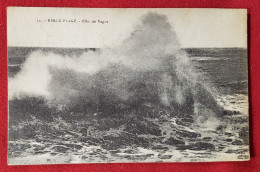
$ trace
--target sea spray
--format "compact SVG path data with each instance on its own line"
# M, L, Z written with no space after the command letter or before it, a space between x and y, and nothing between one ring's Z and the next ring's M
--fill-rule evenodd
M121 45L117 47L101 49L99 52L89 51L77 56L71 56L61 55L51 52L38 51L31 53L24 63L20 72L14 77L9 79L9 100L26 96L34 97L41 96L45 98L47 102L53 106L61 107L61 110L66 109L70 111L75 111L88 114L102 114L108 116L123 113L130 114L148 106L161 109L168 109L173 116L205 116L221 116L224 110L217 103L211 89L201 82L199 73L195 70L186 53L181 49L176 35L172 27L168 22L166 16L153 13L149 13L142 18L142 22L136 26L129 38L125 39Z

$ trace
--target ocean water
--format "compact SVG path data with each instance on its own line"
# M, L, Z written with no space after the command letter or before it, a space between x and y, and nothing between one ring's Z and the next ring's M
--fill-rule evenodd
M208 49L208 54L204 54L201 52L192 53L191 49L190 51L192 60L199 71L203 73L208 77L205 82L211 83L216 86L220 94L248 94L248 73L247 69L248 65L247 60L247 50L243 49ZM215 54L218 50L223 52ZM210 56L210 51L214 52Z
M190 57L193 63L199 71L207 77L202 77L205 83L209 83L212 87L216 88L219 103L227 109L232 110L236 110L241 112L246 115L248 115L248 72L247 49L228 48L226 49L190 49L186 50L190 53Z
M168 162L175 161L179 162L188 161L215 161L219 159L222 161L237 160L245 160L249 159L248 116L248 95L247 50L238 48L206 49L192 48L194 49L184 49L188 54L189 58L197 71L201 75L200 79L209 87L213 88L213 93L218 103L226 110L233 114L224 116L220 120L215 118L209 119L203 124L197 123L192 125L188 118L181 118L168 115L167 113L157 118L145 118L146 122L147 128L153 128L152 123L158 124L162 134L152 135L140 133L137 137L124 136L126 140L121 140L122 133L111 128L101 132L99 130L88 128L86 137L84 130L88 124L86 119L79 118L71 112L70 116L76 116L72 123L58 117L49 123L37 117L32 117L30 121L15 122L15 118L9 118L9 127L13 129L9 133L9 156L8 154L9 164L25 164L84 163L89 162L93 163L100 162ZM8 77L13 78L20 72L28 55L39 48L19 48L10 47L8 51ZM99 51L95 49L40 49L46 52L53 52L60 55L68 54L77 56L87 51ZM114 146L115 141L122 145L126 142L134 143L123 146ZM20 109L22 105L14 102L11 107ZM148 147L145 143L145 140L149 140ZM137 139L132 142L126 139ZM138 139L143 139L142 143L139 143ZM39 130L35 134L32 130ZM121 131L125 131L123 125ZM173 137L178 139L168 139ZM111 149L109 144L113 145ZM19 111L15 111L18 115ZM146 130L146 128L140 128Z

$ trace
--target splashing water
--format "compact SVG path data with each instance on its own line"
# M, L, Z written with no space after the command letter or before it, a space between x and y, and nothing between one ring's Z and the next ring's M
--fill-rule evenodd
M136 26L130 37L123 41L122 45L118 47L103 49L97 52L89 51L77 56L63 56L50 52L37 51L30 54L23 65L21 71L13 78L9 78L9 100L15 97L32 96L42 96L53 103L74 106L82 103L91 107L98 108L102 102L106 104L105 100L113 102L118 102L129 105L138 104L161 104L162 106L169 107L176 113L193 114L201 115L207 108L207 114L221 115L223 109L217 104L212 90L204 84L200 82L201 75L194 69L186 53L181 49L172 27L168 22L166 16L154 13L150 13L142 17L142 23Z

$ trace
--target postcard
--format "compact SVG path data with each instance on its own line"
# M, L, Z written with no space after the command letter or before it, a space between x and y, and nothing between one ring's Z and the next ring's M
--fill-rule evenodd
M144 162L201 162L224 161L246 161L250 159L249 148L247 35L247 13L246 9L139 8L112 8L68 8L34 7L7 7L8 69L8 165L46 164L97 163Z

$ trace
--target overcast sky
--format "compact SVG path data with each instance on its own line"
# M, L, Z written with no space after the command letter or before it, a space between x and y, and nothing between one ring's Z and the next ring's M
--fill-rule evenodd
M119 9L61 8L48 8L8 7L8 46L35 47L64 47L87 48L93 48L112 47L120 43L131 34L135 26L140 20L141 16L151 11L167 15L169 21L179 40L181 47L185 48L190 47L246 47L247 43L247 11L234 9ZM62 22L48 22L48 19L74 20L78 23ZM108 23L100 24L97 20L108 21ZM83 23L83 20L87 20L91 23ZM93 20L98 22L92 23ZM43 22L36 22L40 20Z

